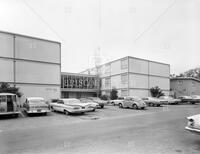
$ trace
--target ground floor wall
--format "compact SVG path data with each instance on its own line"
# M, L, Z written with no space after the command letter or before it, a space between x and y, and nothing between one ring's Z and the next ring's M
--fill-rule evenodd
M23 94L21 98L19 98L20 105L21 103L22 105L25 101L26 97L43 97L45 100L60 98L60 85L44 85L28 84L16 84L16 87L18 87L20 92Z
M76 92L62 91L61 94L61 98L77 98L92 97L96 97L97 96L96 92Z

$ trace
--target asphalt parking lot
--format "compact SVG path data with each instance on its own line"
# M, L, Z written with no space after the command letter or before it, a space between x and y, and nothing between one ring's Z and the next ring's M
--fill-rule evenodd
M179 153L190 154L190 153L199 154L200 150L200 144L199 136L186 131L184 128L187 123L186 117L195 114L199 114L200 110L200 104L192 105L181 104L183 105L165 105L161 107L149 107L145 110L123 109L116 106L107 106L103 109L98 109L94 112L89 112L82 115L65 115L61 113L56 113L54 112L50 113L46 116L41 115L35 116L21 116L18 118L0 118L0 153L7 154L52 154L56 153L61 154L93 153L102 154L106 153L110 154L123 153L127 154L131 153L152 154L158 153L159 154L175 154Z

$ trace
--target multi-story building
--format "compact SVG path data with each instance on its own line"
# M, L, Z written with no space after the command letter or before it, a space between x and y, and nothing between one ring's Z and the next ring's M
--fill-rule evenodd
M101 79L101 90L102 94L107 94L108 96L112 88L116 88L118 91L118 95L121 96L150 96L150 91L148 90L152 87L157 86L161 88L166 95L170 94L169 93L170 78L169 80L170 72L170 65L168 64L153 61L132 57L128 56L105 64L95 68L89 69L85 71L84 71L80 73L98 75Z
M170 88L172 92L173 92L176 97L182 96L187 95L185 96L196 95L200 95L200 80L195 78L189 77L190 78L178 77L174 77L176 78L171 78L170 81Z
M95 75L91 75L72 73L66 73L62 72L61 75L61 97L64 98L76 98L87 97L91 97L98 96L100 91L100 82L99 78Z
M26 97L35 96L40 96L46 98L46 99L51 98L56 98L60 97L60 87L61 57L60 59L61 53L61 44L58 42L37 38L16 34L9 33L5 32L0 32L0 82L5 82L9 83L18 87L23 94L22 98Z

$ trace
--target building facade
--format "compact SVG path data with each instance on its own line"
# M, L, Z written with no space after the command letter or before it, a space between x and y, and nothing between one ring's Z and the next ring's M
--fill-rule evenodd
M177 78L171 78L170 81L170 86L171 92L172 90L176 98L177 97L182 96L187 95L185 96L196 95L200 95L200 80L196 79L197 78L193 78L189 77L191 78L175 77Z
M20 88L20 90L23 94L22 101L26 97L34 96L43 97L46 99L52 98L56 98L60 97L60 87L61 57L60 59L61 53L61 43L57 42L26 36L4 32L0 32L0 82L6 82L16 86Z
M150 96L150 92L149 90L151 87L158 86L162 89L165 94L167 95L169 94L170 86L170 78L169 80L170 72L170 66L171 65L158 62L142 59L128 56L105 64L100 66L96 68L89 69L85 71L84 71L80 73L89 74L94 74L98 75L101 79L101 90L102 94L110 95L109 94L112 88L116 88L118 91L118 96L140 96L138 97Z
M100 91L100 79L95 75L89 75L73 73L66 73L62 72L61 75L61 97L64 98L73 98L90 97L94 97L98 95Z

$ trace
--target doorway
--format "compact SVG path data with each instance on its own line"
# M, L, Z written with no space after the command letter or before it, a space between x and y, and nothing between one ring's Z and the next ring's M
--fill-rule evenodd
M13 112L14 111L14 107L13 100L11 95L8 95L7 98L7 112Z

